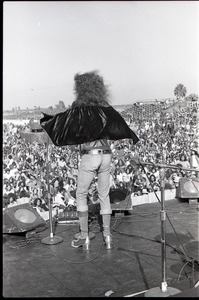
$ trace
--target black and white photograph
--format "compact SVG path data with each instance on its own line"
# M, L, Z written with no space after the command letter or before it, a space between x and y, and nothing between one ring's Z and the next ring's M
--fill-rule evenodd
M3 84L2 103L2 285L1 294L3 298L48 298L157 297L199 298L199 113L199 1L2 1L2 58L3 62L2 71Z

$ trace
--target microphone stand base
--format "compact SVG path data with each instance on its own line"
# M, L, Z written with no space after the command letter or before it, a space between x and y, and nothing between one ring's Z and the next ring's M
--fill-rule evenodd
M147 291L144 295L144 297L170 297L168 296L173 295L181 292L181 291L175 288L169 287L168 286L165 292L162 291L160 287L154 287L156 288L152 288Z
M58 236L54 235L56 236L50 237L51 236L42 239L41 241L43 244L52 245L57 244L63 241L63 238L59 236Z

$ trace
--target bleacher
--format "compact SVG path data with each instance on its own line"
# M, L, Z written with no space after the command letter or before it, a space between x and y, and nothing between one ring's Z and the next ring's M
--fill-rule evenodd
M149 104L145 103L141 104L135 104L121 112L121 114L123 117L128 119L128 117L131 118L132 116L133 120L140 119L153 119L157 117L157 115L161 113L162 110L163 112L163 104L161 103L154 104L150 103Z

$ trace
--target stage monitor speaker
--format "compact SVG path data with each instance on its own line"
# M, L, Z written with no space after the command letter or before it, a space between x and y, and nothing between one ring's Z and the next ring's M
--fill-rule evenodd
M46 224L46 222L30 204L26 203L8 208L5 209L3 213L3 233L16 233L29 231L38 227L47 225Z
M178 188L176 190L176 197L179 198L183 198L194 199L199 198L199 179L197 178L188 178L184 177L180 179Z
M132 210L131 194L130 193L127 189L114 189L109 192L110 201L112 210Z

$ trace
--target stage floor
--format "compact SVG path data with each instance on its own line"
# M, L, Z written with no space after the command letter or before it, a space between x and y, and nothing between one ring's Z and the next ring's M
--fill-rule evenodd
M118 214L112 217L111 222L114 244L114 249L106 250L102 242L102 237L97 220L93 220L90 225L90 231L96 235L91 242L91 249L88 253L81 248L77 249L72 248L70 244L74 236L79 230L79 224L54 224L53 228L54 236L61 236L63 241L54 245L43 244L41 240L51 234L49 228L35 234L28 239L25 238L25 234L3 234L3 285L2 296L7 297L92 297L122 297L127 296L144 297L144 291L160 286L162 273L161 268L161 236L160 203L152 203L134 207L131 215L123 216ZM198 219L199 213L197 205L191 205L186 201L180 202L174 199L166 201L165 206L168 217L166 223L166 279L168 286L177 288L181 291L192 288L199 278L197 263L191 265L181 251L185 250L190 257L198 260Z

